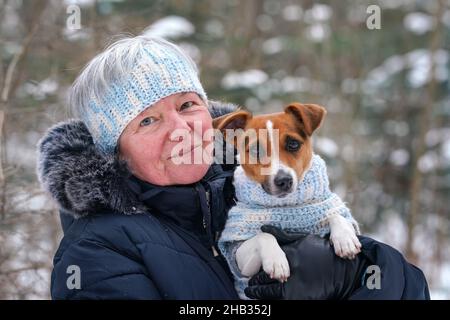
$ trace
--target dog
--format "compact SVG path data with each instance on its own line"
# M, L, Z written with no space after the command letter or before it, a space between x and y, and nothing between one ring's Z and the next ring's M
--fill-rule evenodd
M285 107L283 112L254 116L250 112L240 109L215 119L212 126L223 135L223 140L232 143L237 151L236 158L240 164L235 171L233 183L236 191L237 203L230 211L226 225L219 240L219 247L227 260L235 277L248 278L259 272L261 268L273 278L283 282L287 280L290 274L289 265L285 255L273 235L259 231L262 224L276 225L289 231L316 233L324 236L329 229L331 243L336 254L343 258L353 259L360 251L361 245L357 237L359 233L358 225L347 208L337 196L329 191L325 163L319 156L314 154L312 144L312 135L321 125L326 114L325 108L315 104L292 103ZM296 220L298 215L302 221L291 225L289 220ZM255 209L248 204L255 199ZM283 216L282 222L273 216ZM241 284L241 289L241 293L245 286Z

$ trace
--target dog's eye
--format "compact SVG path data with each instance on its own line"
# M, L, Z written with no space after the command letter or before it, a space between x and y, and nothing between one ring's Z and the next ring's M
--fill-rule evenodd
M255 143L249 146L249 152L250 156L254 157L254 159L257 159L258 155L258 145L259 144Z
M290 152L294 152L299 150L301 146L302 143L299 141L292 138L288 137L286 141L286 150Z
M249 146L249 154L254 160L261 159L264 157L265 157L265 151L264 146L258 143L254 143Z

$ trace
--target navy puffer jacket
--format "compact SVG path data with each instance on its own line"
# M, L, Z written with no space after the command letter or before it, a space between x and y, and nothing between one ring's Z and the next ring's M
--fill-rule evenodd
M99 154L94 147L91 136L81 121L70 121L53 126L39 143L38 175L43 186L58 203L61 209L61 218L64 236L55 255L51 283L51 295L53 299L237 299L230 273L222 257L217 255L214 248L217 237L224 225L227 211L234 204L232 180L233 166L213 164L203 179L193 185L160 187L146 183L132 176L123 162ZM236 107L212 102L209 110L214 118L230 112Z

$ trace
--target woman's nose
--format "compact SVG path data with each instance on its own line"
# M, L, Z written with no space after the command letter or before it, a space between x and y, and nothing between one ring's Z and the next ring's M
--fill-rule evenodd
M186 135L190 135L190 134L193 129L188 121L178 114L178 112L173 112L168 115L167 128L169 135L169 136L174 137L171 141L178 141L183 140L179 137ZM172 134L175 133L177 134Z

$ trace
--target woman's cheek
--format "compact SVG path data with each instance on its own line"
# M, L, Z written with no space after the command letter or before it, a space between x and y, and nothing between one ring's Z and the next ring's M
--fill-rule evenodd
M212 118L210 117L206 117L203 121L202 131L203 139L207 141L212 141L213 139L214 134L213 133Z

